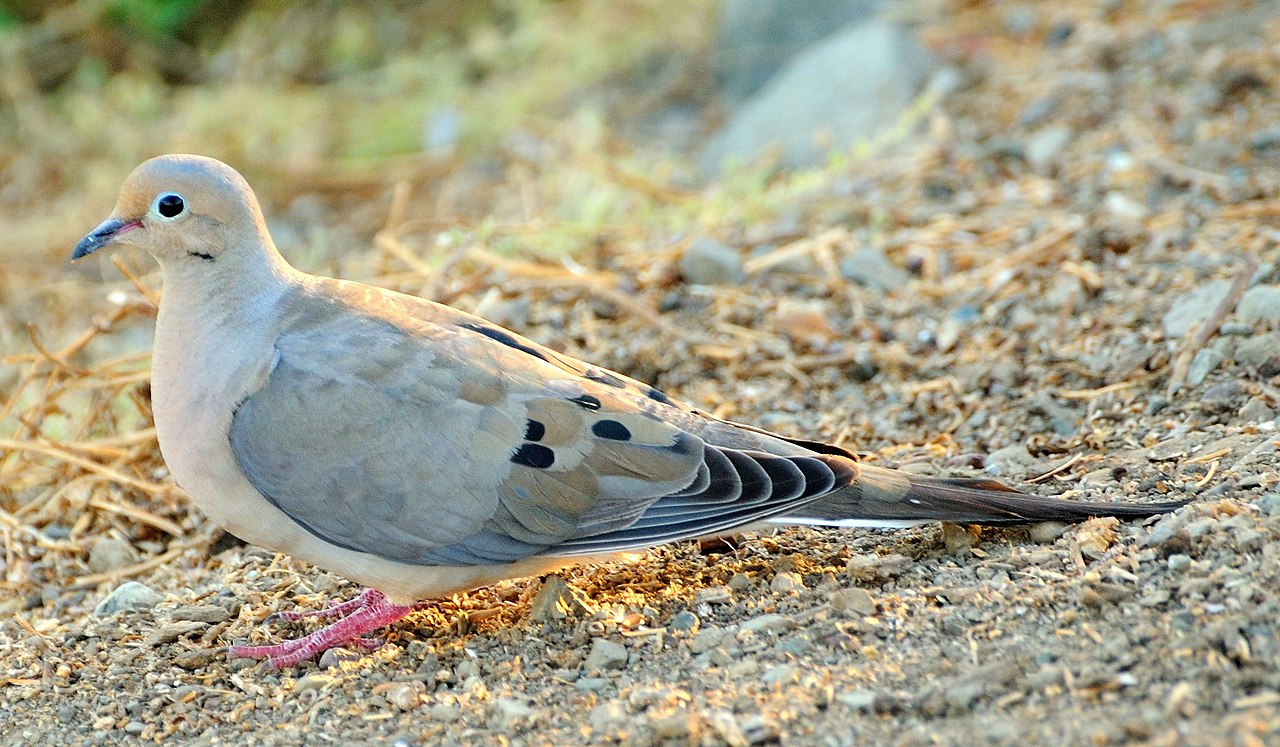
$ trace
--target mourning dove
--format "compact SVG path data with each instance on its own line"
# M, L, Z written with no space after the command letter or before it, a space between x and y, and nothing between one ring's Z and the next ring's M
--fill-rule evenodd
M565 356L479 318L434 302L368 285L305 274L285 263L268 233L258 202L242 176L216 159L168 154L144 162L127 177L112 215L76 245L73 260L114 244L142 247L159 261L165 286L156 323L151 392L160 450L175 480L216 523L250 543L284 552L370 587L356 599L321 612L338 621L305 637L275 645L231 648L229 653L287 666L397 621L423 600L661 544L776 524L899 527L933 521L996 524L1106 516L1133 518L1171 511L1182 503L1142 505L1096 504L1025 495L993 481L921 477L863 464L845 449L720 420L626 376Z

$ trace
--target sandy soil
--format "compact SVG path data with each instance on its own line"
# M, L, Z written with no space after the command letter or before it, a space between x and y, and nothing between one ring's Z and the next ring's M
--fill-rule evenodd
M658 549L629 562L575 569L551 580L511 581L447 601L396 626L372 655L338 650L300 668L271 672L218 654L217 646L300 633L316 623L263 623L270 612L345 598L358 591L343 580L229 539L187 508L171 489L141 420L128 472L139 484L94 498L89 488L47 498L60 514L20 510L41 491L10 495L4 532L8 597L0 596L0 743L392 744L635 745L1055 744L1280 745L1280 510L1276 418L1280 402L1279 22L1270 3L1066 4L1059 8L947 7L946 23L924 23L924 38L958 64L965 81L904 144L809 181L778 182L763 220L744 213L700 232L737 250L750 272L742 285L693 286L678 271L690 234L664 239L661 227L600 237L574 274L557 265L531 266L478 250L460 254L425 280L371 249L368 274L484 314L546 343L643 379L717 414L851 446L874 461L925 473L990 474L1037 492L1122 501L1197 500L1162 520L980 531L936 526L898 531L794 530ZM98 615L93 608L126 577L159 593L147 609ZM149 325L144 296L133 290L110 334L126 338ZM107 527L73 549L79 515L119 505ZM889 262L885 288L847 279L848 264ZM394 237L415 251L435 238L405 226ZM110 315L105 289L87 287L85 301Z

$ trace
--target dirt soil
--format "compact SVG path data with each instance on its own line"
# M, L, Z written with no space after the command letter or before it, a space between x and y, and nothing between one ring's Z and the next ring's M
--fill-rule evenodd
M465 239L430 268L414 260L440 248L437 228L395 218L363 235L364 259L341 270L476 311L550 345L645 380L715 414L853 448L873 462L933 474L988 475L1038 493L1132 502L1196 499L1160 520L981 530L933 525L902 531L795 529L657 549L630 560L504 583L439 603L390 629L376 652L332 651L317 662L278 672L224 656L217 647L303 633L319 623L268 621L273 611L317 607L359 592L346 581L225 536L191 509L168 480L146 420L145 369L88 362L76 347L10 359L14 381L52 397L105 382L143 414L91 444L33 437L57 408L30 410L20 435L6 440L0 640L0 744L231 744L734 745L1253 745L1280 744L1280 512L1277 413L1280 408L1280 23L1274 3L1095 3L1018 6L948 3L920 23L924 39L958 68L961 84L897 145L801 179L772 174L755 207L723 208L727 193L626 178L649 199L689 204L720 199L725 220L690 231L643 224L598 234L571 263L512 259ZM85 284L83 299L99 315L94 344L146 333L151 305L139 289ZM742 283L690 284L679 261L701 238L728 246L745 267ZM158 593L139 609L98 615L94 608L126 579ZM384 216L391 192L377 191L342 209ZM516 177L493 202L528 196ZM528 179L559 157L520 161ZM128 410L118 397L96 412ZM449 173L456 191L471 177Z

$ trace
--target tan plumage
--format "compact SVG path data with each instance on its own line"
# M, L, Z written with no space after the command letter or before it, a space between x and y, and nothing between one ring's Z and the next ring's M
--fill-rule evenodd
M127 178L114 213L76 247L75 258L111 244L133 244L151 251L163 268L165 287L157 322L152 389L160 448L176 480L213 519L247 541L289 553L382 592L333 629L358 635L401 615L419 600L617 552L774 522L899 525L935 520L999 523L1096 515L1145 516L1176 507L1087 504L1025 495L995 483L920 478L857 464L844 450L717 420L628 377L569 358L453 308L379 288L307 275L285 264L268 236L257 201L242 177L221 162L195 156L163 156L143 163ZM337 634L296 644L235 651L285 664L337 639Z

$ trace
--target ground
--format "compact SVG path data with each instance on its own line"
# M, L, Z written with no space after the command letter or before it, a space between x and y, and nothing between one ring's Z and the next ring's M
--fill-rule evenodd
M5 543L0 591L0 744L159 742L235 744L1040 744L1266 745L1280 743L1280 510L1276 418L1280 403L1280 116L1280 26L1273 3L1057 3L1053 6L940 2L911 5L919 33L959 76L953 92L910 113L898 137L819 170L790 175L762 168L703 185L606 137L591 116L514 138L494 157L447 162L394 157L367 169L253 167L283 252L299 266L423 294L511 326L539 341L643 380L721 416L846 446L872 462L930 474L987 475L1038 493L1120 502L1194 501L1163 519L980 530L936 525L893 531L796 528L657 549L627 561L576 568L546 579L514 580L444 601L394 626L374 653L341 651L281 672L225 657L217 647L296 634L318 623L267 621L272 612L344 599L359 591L344 580L225 536L188 505L165 471L149 423L145 347L159 279L52 263L109 210L113 183L90 179L38 249L47 259L16 260L5 294L0 527ZM125 580L158 593L136 610L97 614L94 608ZM693 283L689 254L728 263L733 283ZM35 161L13 158L4 209L20 213L12 175ZM125 258L130 274L149 271L144 257ZM46 234L15 221L20 236Z

